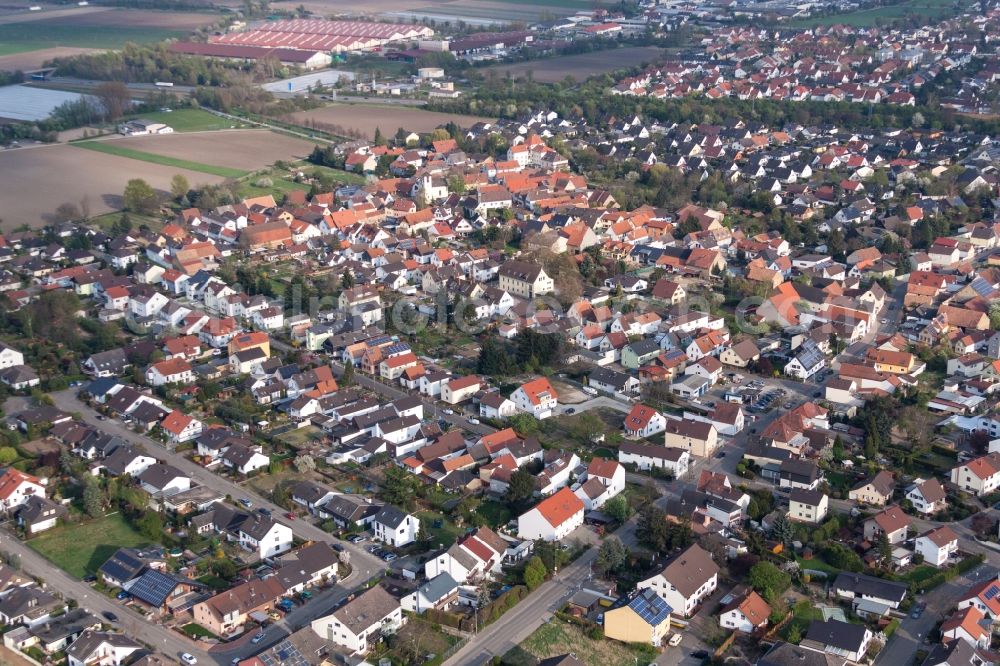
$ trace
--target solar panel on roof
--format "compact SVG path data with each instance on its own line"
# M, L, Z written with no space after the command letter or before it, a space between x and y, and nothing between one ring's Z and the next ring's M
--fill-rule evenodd
M997 596L998 593L1000 593L1000 589L996 586L991 586L986 592L984 596L986 600L990 600Z

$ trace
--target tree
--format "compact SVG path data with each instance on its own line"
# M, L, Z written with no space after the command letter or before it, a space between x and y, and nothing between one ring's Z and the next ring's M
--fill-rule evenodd
M377 126L374 135L374 146L386 146L387 142L381 131L382 130Z
M96 480L89 476L85 477L83 494L82 498L85 512L93 518L101 516L103 512L103 497L99 486Z
M859 555L842 544L833 542L828 545L823 552L823 559L830 565L843 570L854 572L861 572L865 567Z
M650 503L641 510L636 531L636 535L640 542L658 553L663 553L669 551L670 539L670 531L665 512Z
M94 92L104 111L106 119L113 122L118 119L130 109L132 102L132 96L127 86L122 81L106 81L97 86Z
M130 179L127 184L123 196L123 201L125 209L129 211L145 214L155 213L159 206L158 196L155 190L145 181L141 179Z
M175 200L179 201L187 195L190 189L189 182L187 178L182 174L175 174L171 181L171 193Z
M888 567L892 564L892 545L889 540L887 533L883 531L878 536L877 550L881 566Z
M515 510L522 508L533 495L535 488L535 476L529 471L525 469L519 469L512 473L505 496L506 502Z
M343 374L341 379L341 383L344 387L353 385L354 381L355 368L352 359L349 359L345 365Z
M791 576L777 568L773 563L762 561L754 565L749 572L748 582L768 603L772 603L779 599L781 595L791 585Z
M409 508L415 499L417 491L417 479L399 467L392 465L385 472L382 490L382 498L387 502L405 508Z
M790 545L794 537L794 530L792 525L785 515L778 515L773 523L771 530L771 537L776 541L784 545Z
M17 460L19 456L17 449L13 447L4 446L6 447L0 447L0 465L8 466Z
M547 574L547 570L544 563L540 557L535 554L529 561L525 567L523 574L524 583L528 590L532 591L539 587L544 581Z
M154 511L146 511L137 522L136 526L140 534L153 542L160 542L163 538L163 520L160 514Z
M786 637L788 644L797 645L802 639L802 633L800 625L794 622L790 626Z
M72 203L62 203L56 209L54 215L54 220L57 222L71 222L81 219L82 216L78 207Z
M631 509L626 498L621 493L606 502L602 510L608 515L618 522L623 523L631 516Z
M619 539L614 536L610 536L601 545L598 552L596 560L596 565L599 572L603 575L617 571L624 565L628 558L628 551Z

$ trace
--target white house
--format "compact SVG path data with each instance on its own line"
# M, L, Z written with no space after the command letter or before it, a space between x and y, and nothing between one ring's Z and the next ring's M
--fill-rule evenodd
M248 520L244 520L235 535L243 548L251 552L256 552L261 559L269 558L291 550L293 542L293 534L291 528L268 517L258 514L253 514Z
M962 490L978 496L988 495L1000 487L1000 453L990 453L984 456L962 463L951 470L950 480Z
M22 505L31 497L46 497L45 484L42 479L20 471L12 467L7 467L0 476L0 507L3 511L8 512Z
M380 586L376 585L360 594L329 615L315 619L311 624L312 630L322 639L346 649L353 654L364 654L386 634L394 633L405 621L399 601Z
M0 342L0 370L16 366L24 365L24 355L19 351Z
M874 634L863 624L853 624L834 619L824 621L814 620L811 624L802 645L806 645L847 660L860 663L864 657L873 638Z
M487 418L505 418L513 415L517 409L514 403L508 398L497 392L489 392L481 397L479 407L480 416Z
M991 631L987 623L984 627L985 615L974 606L968 606L956 612L941 624L940 630L944 640L960 639L976 647L984 649L989 648L991 640Z
M678 448L643 444L632 442L623 442L619 448L619 462L623 464L633 464L640 470L644 471L655 467L670 472L676 479L687 475L691 455L686 450Z
M907 490L905 499L909 500L915 510L926 515L933 514L947 506L945 489L939 481L935 478L925 480L919 478L914 480L912 485Z
M511 398L517 410L529 413L539 420L551 416L558 405L558 395L547 378L541 377L525 383L512 393Z
M68 666L120 666L134 653L143 649L142 645L124 634L87 629L66 650L67 662Z
M822 351L811 339L807 339L801 346L792 359L785 365L784 373L790 376L802 380L807 380L816 374L826 366L826 359Z
M548 541L562 540L583 523L585 508L584 504L576 494L566 486L546 498L518 518L518 537L524 539L542 539Z
M467 534L446 550L428 559L425 563L425 576L429 580L447 572L453 579L461 583L496 574L501 571L501 566L511 545L504 539L487 527L481 527Z
M459 586L449 573L444 572L426 582L426 583L401 599L401 603L403 610L416 613L422 613L430 609L445 610L457 600Z
M417 539L420 526L419 519L412 515L408 514L393 506L387 504L375 516L371 524L375 540L381 541L396 547L401 547L413 542Z
M790 520L813 524L820 524L827 516L829 500L826 494L818 490L812 490L801 488L792 488L789 497L789 509L787 515Z
M922 555L926 564L937 567L947 566L950 558L958 552L958 538L954 531L947 525L943 525L928 531L918 536L915 542L915 552Z
M161 494L166 495L171 495L191 489L191 479L179 470L167 464L157 463L150 466L139 475L140 487L151 495Z
M609 500L623 491L625 487L625 468L616 461L597 457L593 459L588 467L587 480L576 488L575 493L583 502L587 510L598 510Z
M662 432L666 429L667 420L661 413L652 408L642 404L636 404L625 418L623 425L626 436L637 438L647 438Z
M669 562L664 569L654 576L638 583L637 589L652 589L677 612L687 616L692 615L700 603L712 594L717 587L719 570L709 553L696 544L692 544Z
M180 358L173 358L151 365L146 372L146 382L153 386L160 386L178 383L193 384L195 380L192 366L187 360Z
M258 470L268 467L270 463L270 458L262 453L259 447L242 444L234 444L226 449L221 458L224 465L243 475L248 475Z
M731 602L724 607L720 614L719 620L721 628L739 631L746 633L751 633L768 625L771 608L767 603L757 592L752 590L742 594L736 595Z

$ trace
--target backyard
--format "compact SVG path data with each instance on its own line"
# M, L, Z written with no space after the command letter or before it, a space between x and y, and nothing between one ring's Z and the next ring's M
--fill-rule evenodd
M137 547L148 544L148 540L133 529L120 514L111 514L97 520L59 526L26 542L30 547L67 572L81 578L96 571L119 547Z

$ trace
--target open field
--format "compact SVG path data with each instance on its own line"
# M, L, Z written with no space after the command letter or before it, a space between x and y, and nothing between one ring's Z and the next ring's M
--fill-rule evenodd
M100 49L78 47L54 47L0 56L0 70L7 71L23 71L35 69L42 67L44 63L52 59L62 57L69 57L96 52Z
M505 77L509 74L516 78L526 77L529 72L535 81L550 83L562 81L568 75L579 81L584 80L592 76L607 73L619 69L638 66L645 62L651 62L662 54L662 49L655 47L628 47L625 48L537 60L509 65L501 65L488 68L488 71L494 71Z
M237 130L110 138L104 142L125 146L130 149L182 160L240 170L245 172L266 167L279 160L293 160L307 157L315 146L313 142L264 130Z
M221 177L80 149L70 145L51 145L0 151L0 172L5 176L0 181L0 200L4 201L4 219L13 225L26 224L37 228L46 224L58 205L62 203L78 204L87 197L92 214L96 215L120 209L122 191L130 178L144 178L153 188L168 192L172 177L179 172L193 185L218 183L224 181Z
M300 124L311 122L317 123L317 128L322 129L323 125L340 127L349 132L354 131L360 132L368 138L372 138L377 127L387 136L394 135L399 127L418 133L429 132L440 126L453 121L466 128L479 121L494 121L479 117L432 112L410 107L402 107L356 104L336 104L324 108L294 113L289 118L294 122Z
M166 124L173 128L175 132L212 131L230 129L234 122L220 117L203 110L187 108L189 109L178 109L168 112L161 111L143 114L135 117Z
M896 20L912 15L927 19L936 19L956 15L953 3L949 0L905 0L901 3L828 16L802 19L788 23L788 27L810 27L842 24L855 27L868 27L873 26L880 22Z
M120 547L137 547L149 542L129 526L121 515L115 514L85 523L59 526L28 541L28 545L68 573L81 578L95 571Z
M588 637L581 628L553 617L540 627L520 645L522 649L539 659L543 659L573 652L578 659L588 666L631 666L637 663L637 654L629 645L611 640L595 640ZM639 663L644 663L640 657Z
M249 172L229 167L223 167L145 152L123 145L117 141L96 141L89 141L77 142L72 145L77 147L145 162L219 176L225 178L240 178Z
M120 48L127 42L146 43L182 37L195 28L212 23L218 19L216 15L206 13L164 12L136 10L107 10L50 18L43 14L27 15L28 20L13 22L18 17L26 16L21 14L5 17L6 21L0 24L0 56L61 47L108 49Z

